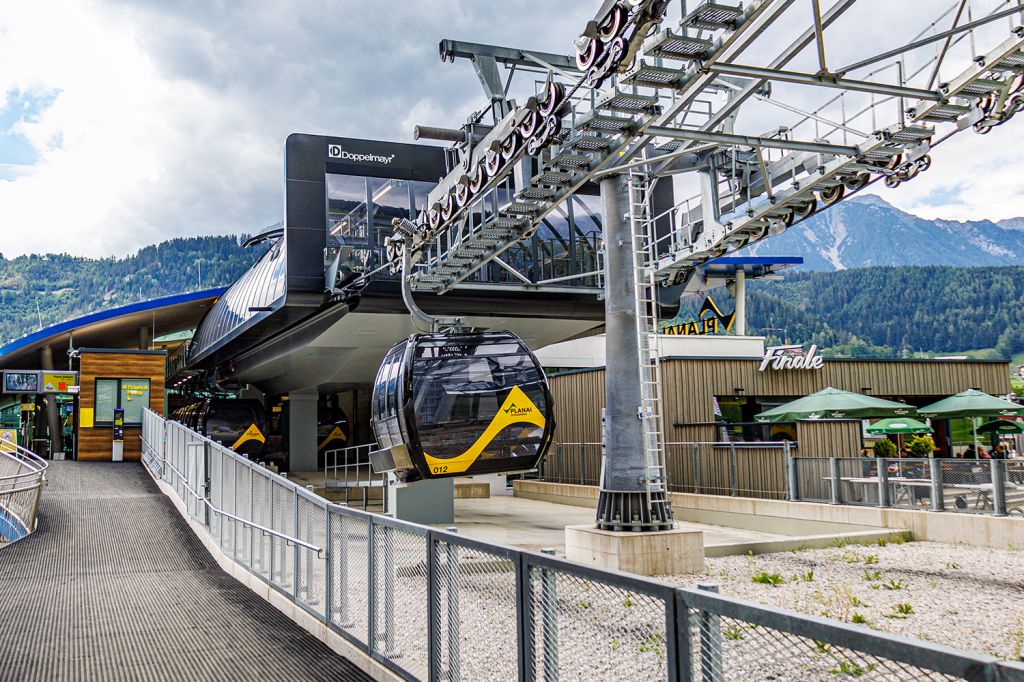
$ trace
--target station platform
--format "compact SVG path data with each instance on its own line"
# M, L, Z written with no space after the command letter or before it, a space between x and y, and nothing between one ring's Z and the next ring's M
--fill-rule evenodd
M85 463L52 461L40 509L38 530L27 538L0 550L0 680L213 680L246 679L363 681L371 679L221 569L140 464Z

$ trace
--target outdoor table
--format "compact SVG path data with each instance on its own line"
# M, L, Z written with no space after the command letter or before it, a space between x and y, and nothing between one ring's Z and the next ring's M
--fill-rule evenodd
M847 487L847 491L855 493L849 496L844 495L844 499L849 500L854 499L870 505L878 505L878 476L874 477L858 477L840 478ZM960 483L951 485L944 485L944 494L972 494L976 495L974 507L978 508L988 503L993 487L993 483ZM931 488L932 483L930 479L910 478L891 476L887 479L891 490L891 501L895 504L906 498L910 488Z

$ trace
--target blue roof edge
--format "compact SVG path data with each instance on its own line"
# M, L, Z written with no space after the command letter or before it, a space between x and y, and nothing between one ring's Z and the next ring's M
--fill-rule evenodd
M223 294L227 286L208 289L145 300L106 310L102 310L49 326L16 339L0 347L0 358L52 336L58 335L84 326L113 319L118 317L184 303L217 297Z

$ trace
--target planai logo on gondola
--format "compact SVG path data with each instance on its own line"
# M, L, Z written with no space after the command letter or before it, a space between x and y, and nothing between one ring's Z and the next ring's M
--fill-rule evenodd
M502 411L509 416L522 416L532 414L534 409L532 405L530 406L519 407L514 402L510 406Z

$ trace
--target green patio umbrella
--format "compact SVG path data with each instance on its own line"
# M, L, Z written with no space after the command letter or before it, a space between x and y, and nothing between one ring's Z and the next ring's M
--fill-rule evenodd
M1002 416L1024 416L1024 406L996 397L974 389L970 389L918 409L920 416L950 419L954 418L993 417Z
M925 434L932 433L933 429L928 425L915 419L905 418L886 418L873 423L867 427L866 432L873 434Z
M858 419L878 417L899 417L915 415L917 409L905 404L872 397L853 392L840 390L830 387L758 414L754 417L761 422L788 422L800 419Z
M977 417L1018 416L1024 415L1024 406L998 398L974 389L970 389L918 409L920 414L927 417L948 419L959 418L971 418L974 434L975 451L977 448Z
M1024 433L1024 425L1020 422L1004 420L995 420L981 424L977 428L977 433L1018 434Z

